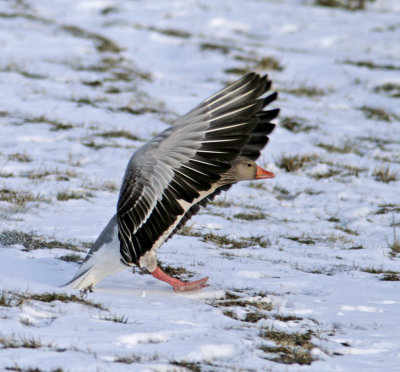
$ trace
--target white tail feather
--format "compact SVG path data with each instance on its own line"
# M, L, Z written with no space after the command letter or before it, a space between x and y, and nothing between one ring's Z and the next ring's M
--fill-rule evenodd
M120 245L118 235L118 229L116 217L114 215L93 245L85 259L72 279L63 286L80 290L86 290L94 286L105 277L114 274L128 267L121 262Z

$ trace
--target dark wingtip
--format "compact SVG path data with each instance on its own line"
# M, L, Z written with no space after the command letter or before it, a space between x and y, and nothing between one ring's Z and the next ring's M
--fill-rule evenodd
M273 92L273 93L269 95L263 99L263 107L264 107L268 105L277 99L278 95L278 93L277 92Z

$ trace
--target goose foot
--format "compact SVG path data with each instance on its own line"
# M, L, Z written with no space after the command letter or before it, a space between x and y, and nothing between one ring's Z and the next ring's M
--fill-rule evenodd
M184 282L178 279L174 278L170 276L164 272L157 266L155 270L151 272L152 276L171 285L175 292L185 292L197 290L209 286L205 283L208 281L208 277L196 281L190 282Z

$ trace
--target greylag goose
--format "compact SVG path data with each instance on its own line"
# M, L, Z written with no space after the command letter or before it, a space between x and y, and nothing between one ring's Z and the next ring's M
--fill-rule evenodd
M156 253L157 249L178 230L203 206L223 190L227 190L233 184L239 181L273 178L274 174L260 167L254 162L268 141L275 124L269 122L278 115L279 109L264 110L266 106L276 99L277 93L262 97L269 90L271 83L267 76L261 76L255 73L250 73L210 97L198 106L177 120L175 124L150 140L135 152L129 161L121 187L117 208L117 213L113 216L91 248L75 275L65 286L85 291L90 290L102 279L129 266L138 266L146 269L156 278L172 285L175 291L188 291L205 287L208 277L192 282L183 282L164 273L157 264Z

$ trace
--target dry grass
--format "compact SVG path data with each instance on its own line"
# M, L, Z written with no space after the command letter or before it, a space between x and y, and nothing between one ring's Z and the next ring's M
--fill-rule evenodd
M381 166L380 168L376 168L373 172L373 176L374 176L376 181L387 183L397 181L399 176L395 173L391 171L389 166Z
M216 51L223 54L227 54L231 51L231 47L230 47L226 45L209 42L202 42L204 43L200 43L200 49L203 51Z
M140 355L132 354L133 355L125 356L116 356L113 361L113 362L127 364L139 363L142 361L142 357Z
M129 319L128 318L128 317L124 315L120 316L116 314L110 314L106 315L102 315L100 316L100 320L109 321L116 323L125 324L127 324Z
M34 336L21 336L17 337L14 335L8 338L1 335L0 339L0 343L4 349L11 348L25 348L34 349L44 347L53 347L53 345L51 344L43 344L39 338L35 338Z
M239 213L234 215L233 217L238 219L250 221L264 219L268 216L267 215L261 212L255 211L257 212L251 213Z
M72 199L75 200L82 199L87 200L95 195L87 191L83 190L65 190L67 191L62 191L57 193L57 200L62 201L67 201Z
M392 257L394 257L398 254L400 253L400 242L397 237L396 228L395 218L393 214L393 220L392 224L393 228L393 242L389 244L389 249L390 247L391 251L390 253Z
M137 136L125 130L117 130L113 131L109 131L98 134L100 136L104 138L125 138L134 141L141 141Z
M12 161L23 162L31 162L33 159L25 152L21 153L15 153L8 155L8 160Z
M321 6L339 8L341 8L354 11L355 10L361 10L365 9L368 1L372 2L374 0L315 0L315 4Z
M400 66L393 65L389 64L381 64L370 61L357 61L345 60L344 63L355 66L361 67L365 67L370 69L389 70L400 70Z
M34 202L44 202L49 204L50 200L40 194L34 194L28 191L19 191L3 188L5 189L0 189L0 201L4 201L8 202L12 204L19 209L25 207L27 203Z
M0 233L0 244L4 246L21 245L24 247L24 251L29 251L37 249L65 249L77 252L82 252L87 250L88 244L80 244L84 246L81 248L75 244L68 242L62 242L54 239L50 239L32 232L25 232L14 230L5 230Z
M297 117L282 117L280 121L279 126L284 128L294 133L307 132L311 131L311 130L316 128L315 126L305 125L306 119L301 118Z
M345 143L341 146L339 146L331 144L322 143L318 143L317 146L324 149L325 150L330 153L349 154L347 153L355 152L355 147L354 145L349 143Z
M4 291L6 290L0 292L0 306L14 307L19 306L27 302L35 301L47 303L52 303L58 301L65 303L75 302L80 304L100 310L107 310L102 304L87 300L79 296L62 293L52 292L38 293L34 293L15 291Z
M318 159L318 156L314 154L310 155L295 155L289 156L291 155L282 154L280 158L276 161L277 166L280 168L284 169L288 172L294 172L305 166L305 165L314 161Z
M80 255L71 253L72 254L69 254L58 257L58 259L67 262L75 262L77 263L82 261L83 259Z
M280 63L275 57L270 56L266 56L262 58L256 63L255 69L259 70L263 70L267 71L271 70L282 71L283 67Z
M319 97L324 96L327 92L319 88L311 86L302 85L294 88L281 88L280 91L297 96L304 96L312 98L315 97Z
M204 371L203 370L199 362L194 362L182 360L178 361L175 360L170 362L172 365L180 367L183 367L185 371L198 372Z
M210 232L205 234L201 235L204 242L208 242L213 243L222 248L237 249L245 248L251 246L251 242L247 241L240 240L236 240L228 237L229 236L223 235L224 236L214 234Z
M310 330L305 333L285 333L287 332L271 329L267 329L260 332L260 337L273 342L277 345L275 346L262 345L258 347L267 354L266 358L279 363L288 364L310 365L313 360L311 352L314 346L310 341L314 333Z
M375 87L374 90L377 93L385 92L386 93L390 96L394 98L400 98L400 84L393 83L389 82L390 83L385 83L381 85Z
M315 240L309 237L303 237L305 236L299 237L291 236L293 237L287 237L287 239L298 242L298 243L308 245L312 245L316 244Z
M368 119L375 120L379 120L383 121L390 122L392 121L392 117L393 116L388 113L382 108L378 108L364 105L365 106L360 107L360 109L365 115Z

